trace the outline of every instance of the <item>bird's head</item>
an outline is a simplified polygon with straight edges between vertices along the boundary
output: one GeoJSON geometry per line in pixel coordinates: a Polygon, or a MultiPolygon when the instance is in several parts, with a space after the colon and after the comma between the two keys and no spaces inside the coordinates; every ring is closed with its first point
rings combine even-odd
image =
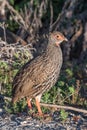
{"type": "Polygon", "coordinates": [[[62,43],[64,41],[68,41],[68,39],[61,33],[56,31],[52,33],[50,33],[49,38],[51,43],[57,45],[55,46],[59,46],[61,42],[62,43]]]}

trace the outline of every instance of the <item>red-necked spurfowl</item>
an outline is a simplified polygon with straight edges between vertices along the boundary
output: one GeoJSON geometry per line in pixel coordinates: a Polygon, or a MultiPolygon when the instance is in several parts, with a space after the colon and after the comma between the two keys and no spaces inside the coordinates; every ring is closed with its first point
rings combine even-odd
{"type": "Polygon", "coordinates": [[[18,72],[15,77],[13,81],[12,98],[13,104],[21,99],[26,97],[28,100],[28,106],[31,107],[31,102],[30,102],[32,98],[35,98],[36,104],[39,114],[40,115],[42,115],[42,112],[40,106],[40,101],[41,97],[44,92],[49,90],[52,86],[54,86],[58,79],[60,71],[62,64],[62,52],[60,47],[60,43],[67,40],[62,33],[55,31],[57,32],[50,33],[49,38],[48,44],[46,50],[41,54],[43,55],[38,56],[34,59],[26,63],[18,72]]]}

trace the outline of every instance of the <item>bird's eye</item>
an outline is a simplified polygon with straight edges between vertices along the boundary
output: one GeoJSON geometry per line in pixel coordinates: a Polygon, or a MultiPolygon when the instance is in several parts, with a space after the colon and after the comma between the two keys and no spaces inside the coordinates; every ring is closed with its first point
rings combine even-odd
{"type": "Polygon", "coordinates": [[[58,38],[59,38],[58,34],[57,37],[58,38]]]}

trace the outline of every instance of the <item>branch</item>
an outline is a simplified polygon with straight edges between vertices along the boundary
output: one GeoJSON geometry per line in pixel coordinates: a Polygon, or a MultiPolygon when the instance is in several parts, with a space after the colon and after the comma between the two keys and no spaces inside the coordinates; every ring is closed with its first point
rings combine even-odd
{"type": "Polygon", "coordinates": [[[52,31],[52,26],[51,26],[53,23],[53,10],[52,1],[50,1],[50,14],[51,12],[50,21],[49,32],[52,31]]]}
{"type": "MultiPolygon", "coordinates": [[[[71,39],[70,42],[73,43],[74,43],[77,38],[82,34],[83,28],[81,22],[80,24],[80,28],[79,29],[71,39]]],[[[78,22],[78,24],[79,24],[79,23],[78,22]]]]}
{"type": "Polygon", "coordinates": [[[18,23],[18,24],[22,24],[25,28],[26,27],[25,24],[25,22],[19,13],[11,6],[7,0],[4,0],[3,2],[4,4],[4,8],[6,6],[10,11],[10,12],[12,15],[15,21],[16,20],[18,23]]]}
{"type": "Polygon", "coordinates": [[[66,109],[79,112],[86,113],[87,113],[87,110],[77,108],[69,106],[64,106],[51,104],[40,103],[41,106],[50,107],[58,108],[63,109],[64,109],[68,110],[66,109]]]}
{"type": "Polygon", "coordinates": [[[20,42],[22,46],[23,45],[27,45],[27,42],[22,39],[22,38],[18,36],[6,29],[5,30],[5,26],[4,28],[2,24],[0,26],[0,36],[2,40],[8,43],[15,43],[20,42]]]}
{"type": "Polygon", "coordinates": [[[58,15],[58,16],[55,22],[51,24],[50,28],[51,28],[52,31],[53,29],[54,27],[56,31],[59,27],[59,23],[62,18],[65,17],[66,9],[70,3],[72,1],[68,0],[67,0],[64,5],[61,13],[59,14],[58,15]]]}

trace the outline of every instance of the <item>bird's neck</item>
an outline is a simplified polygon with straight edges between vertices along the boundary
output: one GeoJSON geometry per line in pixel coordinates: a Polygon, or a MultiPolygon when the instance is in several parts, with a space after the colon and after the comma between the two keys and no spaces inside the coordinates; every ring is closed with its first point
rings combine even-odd
{"type": "Polygon", "coordinates": [[[52,57],[56,55],[56,56],[60,54],[58,53],[62,53],[61,50],[60,46],[56,46],[54,43],[54,45],[50,43],[50,45],[49,43],[46,49],[46,52],[48,56],[52,57]]]}
{"type": "Polygon", "coordinates": [[[55,66],[58,66],[60,60],[61,65],[62,63],[62,52],[60,46],[56,47],[58,46],[49,45],[49,43],[43,56],[44,60],[45,58],[45,63],[46,61],[50,61],[48,62],[52,64],[51,65],[55,64],[55,66]]]}

